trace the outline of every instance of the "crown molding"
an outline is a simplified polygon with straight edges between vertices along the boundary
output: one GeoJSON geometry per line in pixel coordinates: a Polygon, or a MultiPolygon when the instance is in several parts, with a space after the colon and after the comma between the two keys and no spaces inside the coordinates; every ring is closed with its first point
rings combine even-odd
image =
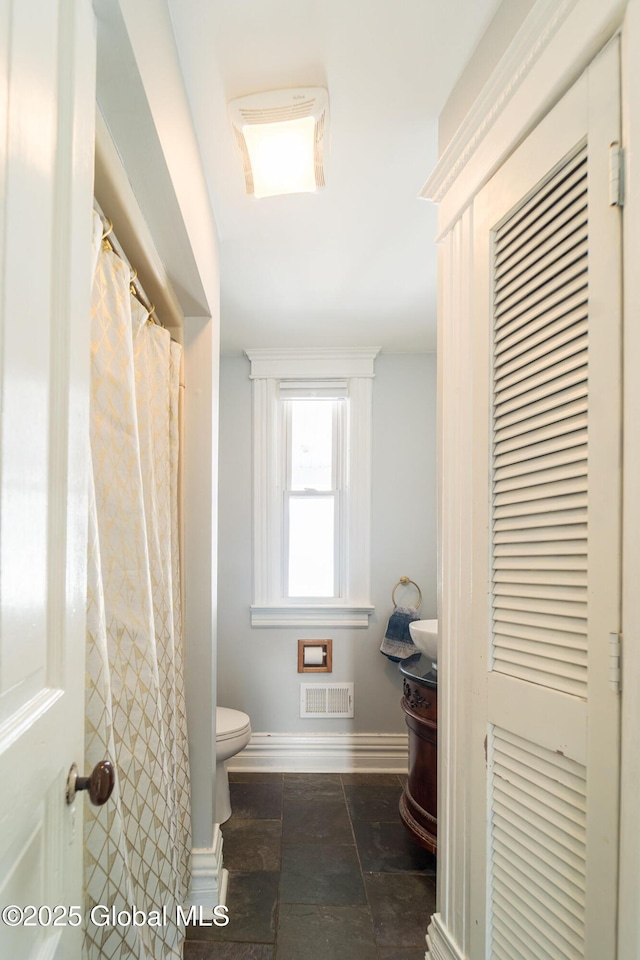
{"type": "Polygon", "coordinates": [[[274,378],[279,379],[294,378],[329,378],[374,377],[374,362],[381,349],[380,347],[360,348],[294,348],[248,348],[244,351],[251,363],[250,379],[274,378]]]}
{"type": "Polygon", "coordinates": [[[437,202],[441,201],[493,126],[579,0],[539,0],[532,9],[448,146],[419,194],[421,198],[437,202]]]}
{"type": "Polygon", "coordinates": [[[266,359],[313,358],[322,357],[327,358],[346,357],[375,357],[380,351],[381,347],[349,347],[339,348],[322,346],[320,347],[279,347],[247,348],[243,351],[249,359],[266,359]]]}

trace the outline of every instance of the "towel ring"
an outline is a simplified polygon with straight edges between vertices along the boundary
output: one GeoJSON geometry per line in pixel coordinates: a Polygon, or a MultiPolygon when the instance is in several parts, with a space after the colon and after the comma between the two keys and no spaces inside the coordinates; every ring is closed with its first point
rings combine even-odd
{"type": "Polygon", "coordinates": [[[402,576],[396,584],[392,592],[392,601],[395,609],[397,605],[395,598],[396,589],[401,585],[405,586],[411,584],[415,587],[418,593],[418,601],[416,609],[420,608],[422,601],[422,596],[421,591],[416,582],[405,576],[402,576]]]}

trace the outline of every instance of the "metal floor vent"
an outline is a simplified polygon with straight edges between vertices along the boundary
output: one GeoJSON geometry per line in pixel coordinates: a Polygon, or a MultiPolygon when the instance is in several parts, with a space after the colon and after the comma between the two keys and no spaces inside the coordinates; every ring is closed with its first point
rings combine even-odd
{"type": "Polygon", "coordinates": [[[315,683],[303,683],[299,685],[301,689],[300,706],[300,717],[305,718],[315,718],[319,717],[332,718],[350,718],[354,716],[354,683],[329,684],[315,683]]]}

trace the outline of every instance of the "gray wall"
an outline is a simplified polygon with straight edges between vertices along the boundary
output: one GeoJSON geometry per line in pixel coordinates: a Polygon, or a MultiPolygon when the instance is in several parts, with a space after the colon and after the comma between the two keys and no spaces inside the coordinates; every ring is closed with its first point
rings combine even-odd
{"type": "MultiPolygon", "coordinates": [[[[376,376],[373,383],[372,598],[376,608],[368,628],[251,628],[248,618],[251,599],[251,387],[248,361],[243,357],[221,357],[220,412],[218,670],[218,704],[247,711],[255,732],[294,733],[392,733],[406,730],[400,706],[401,684],[396,665],[378,652],[391,608],[391,590],[402,574],[420,583],[423,595],[422,616],[436,616],[436,509],[435,428],[436,372],[435,355],[380,355],[376,361],[376,376]],[[299,718],[299,682],[355,681],[355,719],[317,720],[299,718]],[[333,637],[333,672],[329,674],[297,674],[297,638],[316,639],[333,637]]],[[[398,588],[397,600],[403,602],[403,588],[398,588]]],[[[406,592],[404,599],[410,603],[415,594],[406,592]]]]}

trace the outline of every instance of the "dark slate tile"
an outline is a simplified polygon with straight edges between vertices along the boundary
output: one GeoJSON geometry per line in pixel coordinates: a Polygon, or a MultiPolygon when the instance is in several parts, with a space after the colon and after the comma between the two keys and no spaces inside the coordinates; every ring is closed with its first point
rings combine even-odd
{"type": "Polygon", "coordinates": [[[398,775],[393,773],[344,773],[340,775],[344,785],[375,786],[395,786],[398,782],[398,775]]]}
{"type": "Polygon", "coordinates": [[[421,846],[411,837],[402,823],[382,823],[354,822],[353,827],[363,872],[401,872],[422,871],[433,877],[436,872],[436,858],[421,846]]]}
{"type": "Polygon", "coordinates": [[[377,960],[377,955],[370,912],[367,906],[326,906],[291,904],[282,904],[280,910],[277,937],[276,960],[377,960]]]}
{"type": "Polygon", "coordinates": [[[397,780],[394,785],[374,785],[370,786],[354,785],[345,785],[345,793],[350,815],[353,821],[372,821],[377,822],[386,821],[396,823],[400,822],[398,804],[403,790],[397,780]]]}
{"type": "Polygon", "coordinates": [[[297,798],[290,798],[285,794],[283,809],[283,829],[282,836],[283,842],[353,844],[354,840],[351,825],[344,800],[312,800],[297,798]]]}
{"type": "Polygon", "coordinates": [[[280,893],[280,903],[351,905],[366,903],[365,893],[355,846],[324,844],[285,844],[282,848],[282,863],[280,893]]]}
{"type": "Polygon", "coordinates": [[[232,817],[236,819],[258,819],[277,820],[282,818],[282,783],[258,782],[234,782],[229,784],[232,817]]]}
{"type": "Polygon", "coordinates": [[[403,948],[395,947],[378,947],[378,960],[425,960],[426,942],[420,947],[403,948]]]}
{"type": "Polygon", "coordinates": [[[273,872],[256,871],[243,873],[230,873],[227,900],[229,923],[223,927],[189,927],[187,933],[188,939],[199,940],[234,941],[248,943],[273,943],[275,939],[275,921],[278,892],[279,873],[273,872]]]}
{"type": "Polygon", "coordinates": [[[239,771],[229,771],[228,776],[229,782],[247,783],[247,782],[270,783],[282,783],[284,775],[282,772],[261,772],[239,771]]]}
{"type": "Polygon", "coordinates": [[[224,942],[185,941],[183,952],[184,960],[274,960],[274,949],[272,945],[224,942]]]}
{"type": "Polygon", "coordinates": [[[286,773],[284,777],[284,797],[315,800],[326,799],[343,799],[342,784],[339,774],[292,774],[286,773]]]}
{"type": "Polygon", "coordinates": [[[248,820],[236,819],[232,816],[222,827],[224,865],[228,870],[244,872],[253,871],[278,871],[280,867],[280,854],[282,827],[282,820],[248,820]]]}
{"type": "Polygon", "coordinates": [[[368,900],[373,920],[375,939],[379,946],[410,947],[424,947],[426,930],[431,916],[435,909],[435,881],[431,878],[417,874],[407,874],[373,873],[364,876],[368,900]]]}

